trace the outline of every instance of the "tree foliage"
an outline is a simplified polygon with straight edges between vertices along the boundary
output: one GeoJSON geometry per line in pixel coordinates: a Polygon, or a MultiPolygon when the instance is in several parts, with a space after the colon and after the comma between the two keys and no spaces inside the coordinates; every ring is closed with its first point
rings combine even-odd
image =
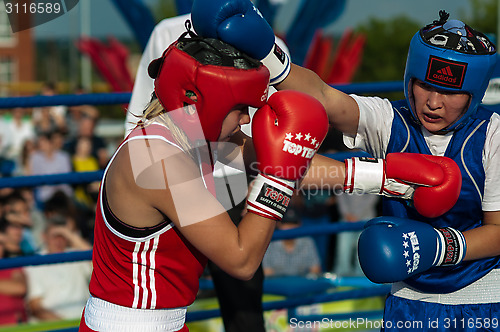
{"type": "Polygon", "coordinates": [[[470,12],[463,15],[467,24],[473,28],[486,34],[497,34],[497,22],[498,0],[470,0],[470,12]]]}
{"type": "Polygon", "coordinates": [[[362,62],[355,77],[355,81],[360,82],[365,82],[402,80],[403,76],[409,44],[412,37],[420,27],[418,23],[405,16],[399,16],[388,20],[381,20],[372,18],[365,24],[360,25],[356,30],[357,33],[363,33],[366,37],[366,41],[364,49],[362,62]]]}
{"type": "Polygon", "coordinates": [[[177,15],[177,11],[176,7],[175,0],[161,0],[163,1],[158,1],[158,3],[154,6],[153,10],[153,14],[157,22],[158,22],[166,18],[173,17],[177,15]]]}

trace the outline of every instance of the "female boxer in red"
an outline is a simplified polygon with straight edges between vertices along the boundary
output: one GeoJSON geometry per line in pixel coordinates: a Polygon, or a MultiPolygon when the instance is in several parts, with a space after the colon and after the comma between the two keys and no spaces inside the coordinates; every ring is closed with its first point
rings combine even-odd
{"type": "Polygon", "coordinates": [[[149,74],[155,81],[155,94],[140,123],[120,145],[110,161],[102,180],[96,216],[93,261],[94,270],[90,284],[90,296],[81,321],[80,331],[188,331],[185,323],[186,307],[193,302],[198,290],[198,281],[208,258],[234,277],[249,279],[258,267],[269,243],[277,220],[284,214],[296,181],[301,178],[327,132],[326,113],[318,101],[306,95],[294,92],[280,93],[266,103],[270,72],[261,64],[220,41],[200,38],[188,32],[165,51],[162,57],[150,63],[149,74]],[[226,212],[223,198],[216,196],[212,172],[216,159],[224,159],[229,139],[239,132],[240,126],[249,122],[248,106],[259,108],[254,118],[254,142],[259,171],[247,200],[249,212],[236,227],[226,212]],[[286,133],[309,133],[310,139],[301,143],[302,154],[283,149],[286,133]],[[309,107],[307,118],[299,119],[293,112],[294,107],[309,107]]]}

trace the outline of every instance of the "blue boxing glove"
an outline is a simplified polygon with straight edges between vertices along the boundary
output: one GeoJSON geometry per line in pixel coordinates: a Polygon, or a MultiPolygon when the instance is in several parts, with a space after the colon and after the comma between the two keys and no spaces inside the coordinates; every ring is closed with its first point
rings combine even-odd
{"type": "Polygon", "coordinates": [[[290,61],[288,56],[275,42],[275,36],[271,27],[258,10],[249,0],[194,0],[191,13],[192,22],[196,33],[204,37],[219,39],[231,45],[250,56],[261,61],[267,67],[270,72],[270,84],[274,85],[279,83],[287,77],[290,71],[290,61]]]}
{"type": "Polygon", "coordinates": [[[360,236],[358,243],[358,254],[361,267],[366,276],[374,283],[387,283],[401,281],[415,274],[425,271],[434,266],[456,265],[462,261],[466,252],[466,242],[462,233],[452,228],[437,229],[425,223],[408,219],[392,217],[378,217],[367,222],[360,236]]]}

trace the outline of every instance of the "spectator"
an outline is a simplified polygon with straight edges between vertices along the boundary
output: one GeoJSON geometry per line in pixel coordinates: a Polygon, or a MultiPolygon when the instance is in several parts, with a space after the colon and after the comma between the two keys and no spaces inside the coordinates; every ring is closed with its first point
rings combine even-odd
{"type": "MultiPolygon", "coordinates": [[[[90,172],[99,170],[99,164],[96,158],[92,154],[92,141],[87,137],[83,136],[78,138],[76,143],[75,152],[72,156],[72,161],[74,172],[90,172]]],[[[89,208],[94,209],[99,188],[100,182],[97,181],[83,185],[78,185],[75,189],[75,199],[80,203],[89,208]]]]}
{"type": "Polygon", "coordinates": [[[22,149],[20,159],[20,163],[18,167],[18,173],[21,175],[27,175],[31,174],[30,163],[31,157],[33,153],[36,149],[36,146],[34,141],[25,141],[22,147],[22,149]]]}
{"type": "Polygon", "coordinates": [[[8,158],[8,152],[12,143],[11,136],[9,129],[9,124],[6,120],[3,114],[0,118],[0,177],[6,177],[11,176],[14,170],[15,166],[14,162],[8,158]]]}
{"type": "Polygon", "coordinates": [[[78,132],[77,136],[69,138],[64,147],[65,151],[66,151],[71,155],[75,154],[77,145],[79,138],[84,137],[88,138],[91,143],[91,153],[93,157],[97,160],[101,169],[104,169],[108,161],[109,157],[105,140],[101,136],[96,135],[95,131],[95,127],[97,122],[97,117],[93,117],[86,114],[83,114],[79,120],[78,125],[78,132]]]}
{"type": "Polygon", "coordinates": [[[95,216],[94,212],[89,212],[90,210],[86,208],[82,210],[80,205],[75,203],[72,197],[67,196],[64,192],[58,190],[44,205],[43,213],[46,220],[50,220],[54,218],[58,218],[62,217],[66,220],[66,224],[71,230],[80,234],[86,239],[90,239],[93,231],[93,223],[95,216]]]}
{"type": "MultiPolygon", "coordinates": [[[[21,229],[21,233],[22,237],[20,245],[23,255],[34,254],[36,247],[35,237],[32,230],[33,224],[31,210],[26,200],[22,195],[20,190],[16,189],[5,198],[3,218],[5,218],[10,230],[10,228],[21,229]]],[[[17,238],[17,229],[7,235],[13,235],[14,238],[17,238]]]]}
{"type": "MultiPolygon", "coordinates": [[[[345,222],[351,222],[367,221],[377,216],[377,205],[379,201],[379,197],[375,195],[366,195],[339,193],[337,195],[337,205],[340,215],[340,221],[345,222]]],[[[337,238],[335,254],[335,261],[334,272],[341,276],[362,276],[363,274],[359,262],[357,252],[357,245],[360,231],[345,231],[338,233],[337,238]]]]}
{"type": "MultiPolygon", "coordinates": [[[[99,115],[98,109],[92,105],[75,105],[68,107],[68,112],[66,113],[66,117],[67,133],[69,137],[74,137],[78,136],[78,125],[81,118],[86,116],[97,119],[99,115]]],[[[75,94],[82,94],[87,92],[81,87],[79,87],[75,90],[75,94]]]]}
{"type": "Polygon", "coordinates": [[[15,161],[18,166],[21,162],[21,158],[23,147],[26,141],[33,141],[35,136],[33,125],[29,119],[25,118],[26,112],[25,108],[18,107],[13,109],[12,110],[12,120],[7,123],[7,131],[10,137],[10,145],[7,151],[6,157],[11,160],[15,161]]]}
{"type": "MultiPolygon", "coordinates": [[[[271,242],[263,260],[264,275],[269,276],[278,277],[285,276],[305,276],[313,274],[319,274],[321,270],[319,255],[313,239],[309,237],[298,237],[298,238],[279,240],[271,242]]],[[[298,228],[301,224],[300,216],[294,208],[289,207],[281,222],[276,223],[279,230],[285,230],[298,228]]]]}
{"type": "MultiPolygon", "coordinates": [[[[86,261],[81,262],[61,263],[48,265],[30,266],[25,269],[28,283],[27,303],[30,314],[34,320],[47,321],[45,320],[77,319],[81,316],[82,310],[89,296],[88,291],[88,285],[91,274],[91,263],[86,261]]],[[[92,246],[77,233],[71,230],[66,223],[65,218],[55,217],[48,221],[43,237],[44,241],[44,254],[53,254],[76,250],[90,250],[92,246]]]]}
{"type": "MultiPolygon", "coordinates": [[[[69,155],[65,152],[55,148],[54,143],[52,140],[52,133],[44,133],[39,136],[37,142],[37,148],[31,156],[29,164],[31,175],[43,175],[52,174],[67,173],[72,171],[72,167],[69,155]]],[[[35,198],[38,204],[42,204],[48,200],[56,191],[61,190],[69,196],[73,195],[72,188],[66,184],[59,184],[61,185],[43,186],[38,187],[35,192],[35,198]]]]}
{"type": "Polygon", "coordinates": [[[4,215],[0,219],[0,231],[5,232],[4,251],[4,258],[23,256],[31,254],[22,250],[21,244],[23,240],[23,234],[24,228],[29,226],[13,221],[9,221],[10,218],[4,215]]]}
{"type": "Polygon", "coordinates": [[[16,191],[23,200],[26,206],[26,210],[28,211],[32,226],[28,230],[30,234],[25,238],[29,241],[25,241],[31,244],[33,248],[37,251],[41,248],[42,242],[41,238],[46,224],[46,219],[43,214],[41,210],[37,207],[36,202],[34,196],[34,189],[30,187],[17,188],[16,191]]]}
{"type": "MultiPolygon", "coordinates": [[[[4,269],[0,270],[0,325],[12,325],[25,322],[27,321],[27,315],[24,298],[27,289],[25,276],[23,270],[20,268],[13,268],[11,269],[4,269]]],[[[5,234],[0,233],[0,258],[5,257],[5,242],[6,238],[5,234]]]]}
{"type": "Polygon", "coordinates": [[[60,130],[54,130],[56,131],[51,132],[51,140],[53,144],[54,150],[61,151],[63,151],[64,144],[66,139],[66,133],[60,130]]]}
{"type": "Polygon", "coordinates": [[[7,111],[3,110],[5,111],[0,112],[0,156],[6,156],[6,154],[11,144],[11,139],[10,134],[8,128],[9,130],[8,120],[6,119],[6,115],[7,111]]]}
{"type": "MultiPolygon", "coordinates": [[[[38,134],[46,132],[50,132],[58,130],[66,131],[66,125],[65,121],[66,107],[64,106],[49,106],[51,107],[34,108],[32,117],[35,130],[36,134],[38,134]]],[[[42,87],[41,94],[43,96],[53,96],[57,94],[57,90],[55,84],[48,82],[42,87]]]]}
{"type": "Polygon", "coordinates": [[[12,191],[7,195],[2,198],[3,200],[2,212],[0,218],[0,232],[4,234],[3,249],[3,257],[7,258],[30,255],[34,253],[34,243],[30,228],[32,227],[32,223],[29,212],[29,208],[23,198],[16,191],[12,191]]]}

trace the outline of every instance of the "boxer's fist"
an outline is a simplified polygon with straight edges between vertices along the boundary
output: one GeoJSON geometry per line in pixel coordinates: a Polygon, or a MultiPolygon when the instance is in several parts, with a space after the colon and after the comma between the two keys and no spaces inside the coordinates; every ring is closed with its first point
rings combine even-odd
{"type": "Polygon", "coordinates": [[[451,158],[412,153],[389,153],[385,160],[381,159],[357,157],[346,160],[346,175],[344,187],[344,191],[350,193],[354,192],[384,195],[390,197],[399,197],[405,199],[412,199],[415,209],[422,215],[429,218],[435,218],[445,213],[455,205],[460,193],[462,180],[460,169],[451,158]]]}
{"type": "Polygon", "coordinates": [[[275,43],[275,36],[271,27],[254,6],[250,0],[194,0],[191,13],[192,22],[196,33],[204,37],[215,38],[232,45],[241,51],[252,57],[262,61],[265,66],[269,69],[271,75],[270,80],[270,84],[277,84],[285,79],[290,70],[290,61],[288,55],[279,48],[275,43]]]}
{"type": "Polygon", "coordinates": [[[252,134],[259,168],[260,172],[289,180],[300,180],[306,172],[312,158],[324,139],[328,130],[328,120],[325,109],[319,101],[308,95],[300,92],[289,90],[283,90],[275,93],[270,97],[266,105],[257,111],[252,120],[252,134]]]}
{"type": "Polygon", "coordinates": [[[436,229],[425,223],[407,219],[392,217],[380,217],[368,221],[358,240],[358,254],[361,267],[366,276],[372,281],[378,283],[387,283],[401,281],[415,274],[425,271],[433,266],[455,265],[462,261],[466,252],[466,242],[462,233],[452,228],[436,229]]]}
{"type": "Polygon", "coordinates": [[[324,108],[319,101],[304,93],[288,90],[283,90],[275,93],[270,97],[267,104],[256,112],[252,120],[252,133],[257,161],[256,167],[260,173],[254,181],[248,200],[248,211],[267,216],[271,216],[278,221],[285,212],[296,181],[300,180],[306,173],[312,158],[326,136],[328,129],[328,119],[324,108]],[[285,206],[275,206],[283,203],[285,206]]]}

